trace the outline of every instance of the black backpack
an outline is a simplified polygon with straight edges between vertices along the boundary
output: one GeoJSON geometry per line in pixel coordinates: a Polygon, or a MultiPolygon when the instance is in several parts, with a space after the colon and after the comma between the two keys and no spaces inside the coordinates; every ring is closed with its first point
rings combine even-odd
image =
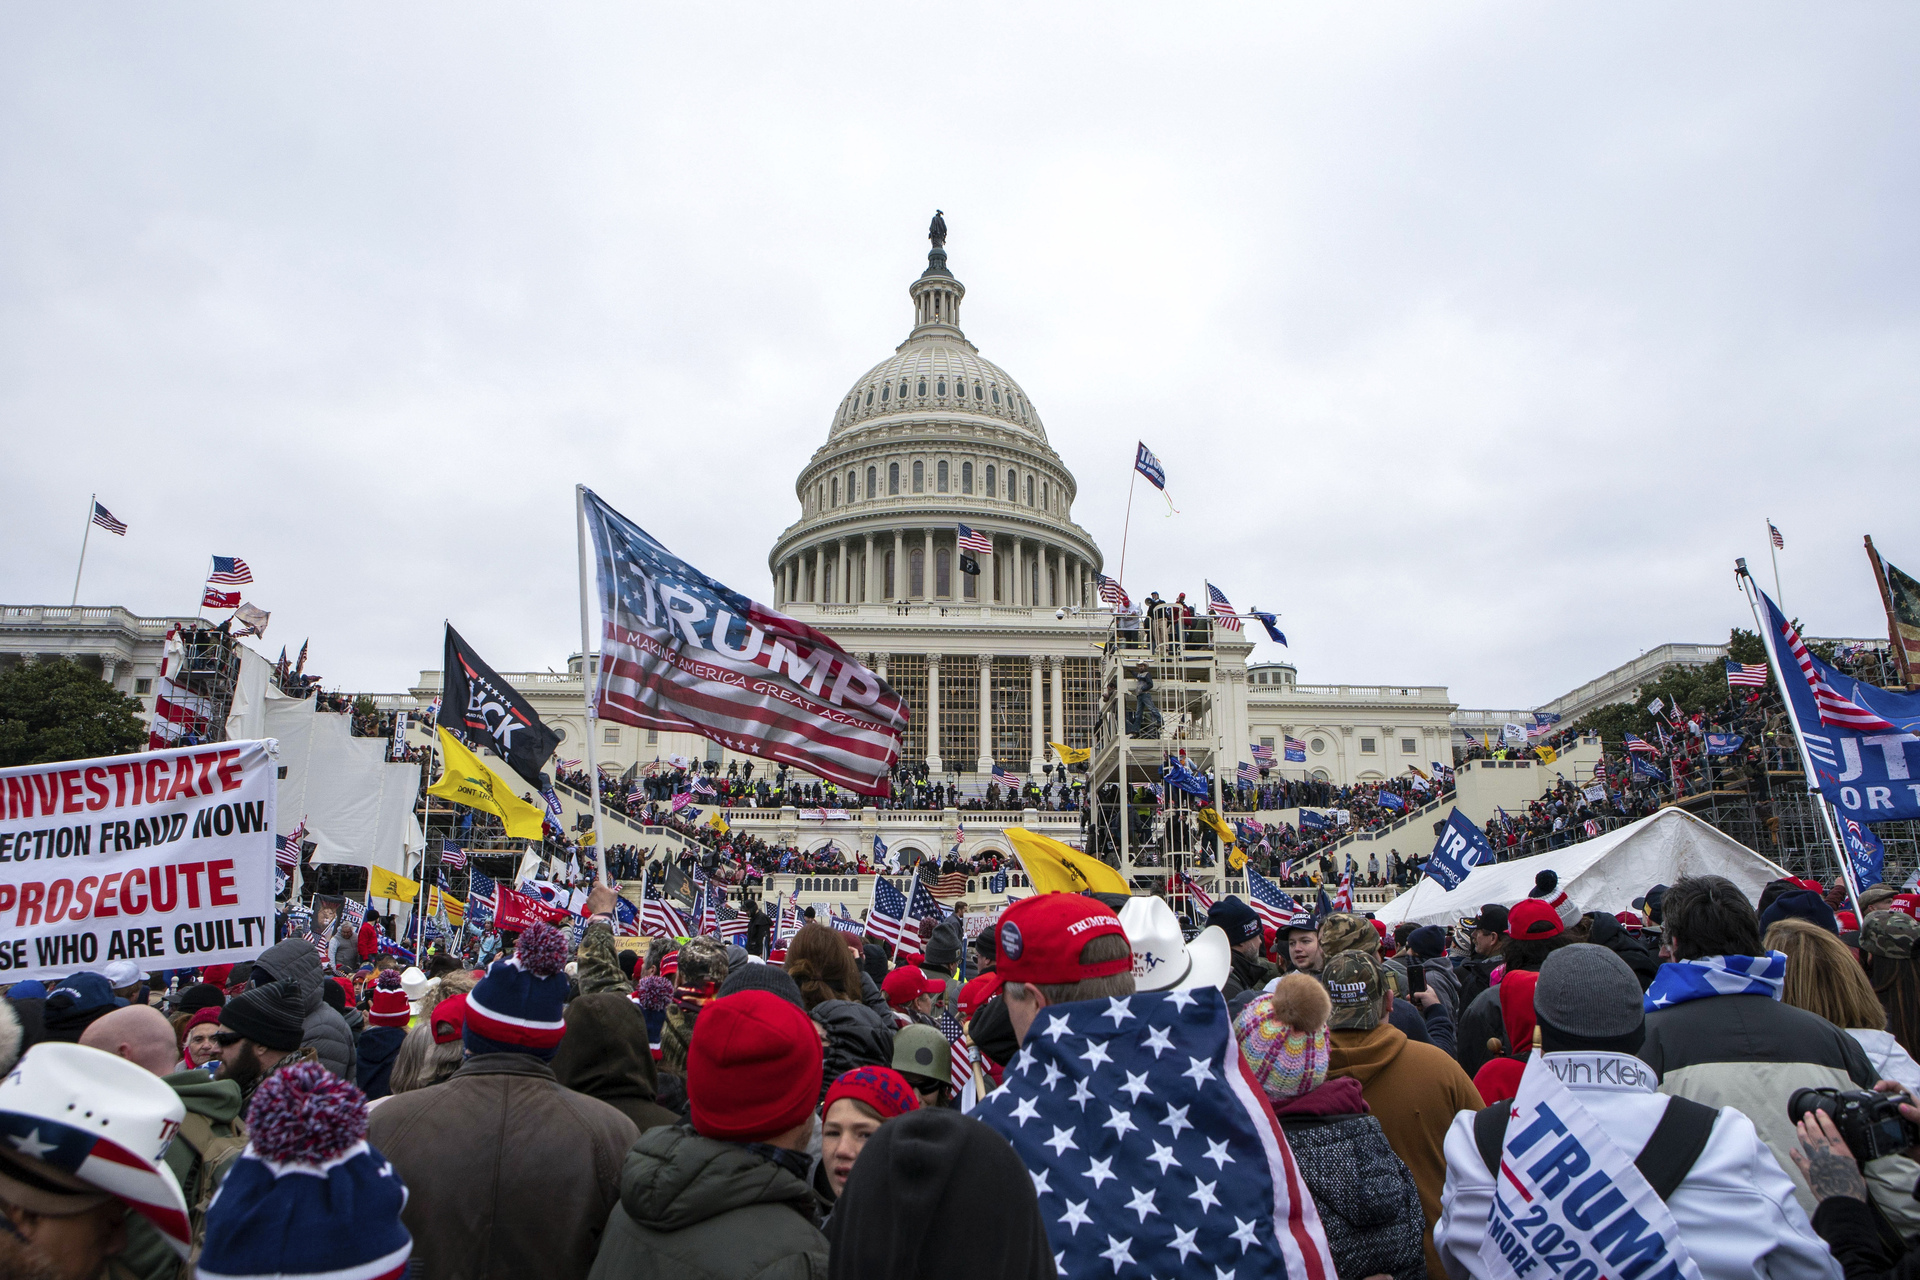
{"type": "MultiPolygon", "coordinates": [[[[1665,1111],[1634,1163],[1664,1203],[1679,1186],[1707,1145],[1719,1110],[1678,1096],[1671,1097],[1665,1111]]],[[[1497,1177],[1504,1136],[1511,1113],[1509,1102],[1501,1102],[1477,1112],[1473,1123],[1476,1145],[1490,1173],[1497,1177]]]]}

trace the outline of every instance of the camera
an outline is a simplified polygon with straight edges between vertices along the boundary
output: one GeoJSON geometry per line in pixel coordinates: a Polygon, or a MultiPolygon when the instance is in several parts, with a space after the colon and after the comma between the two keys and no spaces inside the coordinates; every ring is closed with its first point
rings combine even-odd
{"type": "Polygon", "coordinates": [[[1899,1113],[1899,1105],[1908,1100],[1906,1095],[1830,1088],[1799,1088],[1790,1096],[1787,1110],[1794,1124],[1816,1111],[1825,1111],[1860,1165],[1884,1156],[1902,1154],[1920,1142],[1920,1129],[1899,1113]]]}

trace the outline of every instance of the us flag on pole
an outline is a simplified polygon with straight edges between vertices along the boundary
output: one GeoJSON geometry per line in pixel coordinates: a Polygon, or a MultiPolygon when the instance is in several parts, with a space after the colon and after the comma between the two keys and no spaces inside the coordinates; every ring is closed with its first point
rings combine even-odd
{"type": "Polygon", "coordinates": [[[962,551],[969,551],[984,555],[991,555],[993,548],[990,535],[977,532],[962,524],[957,524],[957,548],[962,551]]]}
{"type": "Polygon", "coordinates": [[[282,868],[290,871],[298,865],[306,831],[304,822],[287,836],[276,837],[276,864],[282,868]]]}
{"type": "Polygon", "coordinates": [[[1769,521],[1767,522],[1771,543],[1777,549],[1784,549],[1784,540],[1779,530],[1769,521]]]}
{"type": "Polygon", "coordinates": [[[1652,744],[1631,733],[1624,733],[1623,742],[1628,752],[1652,755],[1658,755],[1658,750],[1652,744]]]}
{"type": "Polygon", "coordinates": [[[1235,615],[1235,610],[1221,591],[1208,581],[1205,585],[1209,603],[1209,612],[1219,623],[1225,629],[1237,632],[1242,629],[1241,620],[1235,615]]]}
{"type": "Polygon", "coordinates": [[[1202,913],[1210,912],[1214,905],[1214,899],[1208,894],[1189,876],[1185,872],[1175,871],[1175,887],[1183,891],[1189,896],[1202,913]]]}
{"type": "Polygon", "coordinates": [[[1769,676],[1769,667],[1766,663],[1750,664],[1739,663],[1728,658],[1725,662],[1728,685],[1733,686],[1748,686],[1761,687],[1767,683],[1769,676]]]}
{"type": "Polygon", "coordinates": [[[96,500],[93,505],[92,523],[120,536],[125,536],[128,526],[123,522],[114,517],[105,507],[96,500]]]}
{"type": "Polygon", "coordinates": [[[878,941],[896,947],[906,946],[918,951],[917,921],[911,926],[902,925],[907,917],[907,900],[900,890],[884,878],[876,876],[864,931],[878,941]]]}
{"type": "Polygon", "coordinates": [[[1245,762],[1237,762],[1236,776],[1239,783],[1248,786],[1257,786],[1259,782],[1259,771],[1256,766],[1245,762]]]}
{"type": "Polygon", "coordinates": [[[582,486],[580,496],[596,557],[603,629],[596,701],[598,717],[611,722],[700,736],[743,753],[793,764],[863,795],[886,795],[909,715],[905,702],[889,685],[824,634],[742,595],[698,571],[582,486]]]}
{"type": "Polygon", "coordinates": [[[207,582],[228,585],[243,585],[253,582],[250,570],[245,561],[237,557],[225,557],[216,555],[212,557],[213,569],[208,578],[207,582]]]}
{"type": "Polygon", "coordinates": [[[1131,599],[1117,581],[1102,574],[1095,573],[1100,599],[1112,609],[1126,609],[1131,607],[1131,599]]]}
{"type": "Polygon", "coordinates": [[[1264,926],[1277,932],[1284,928],[1297,909],[1297,905],[1291,897],[1280,890],[1269,880],[1248,866],[1249,895],[1252,907],[1264,926]]]}
{"type": "Polygon", "coordinates": [[[443,848],[440,861],[443,866],[462,870],[468,866],[468,856],[465,851],[452,844],[447,844],[443,848]]]}

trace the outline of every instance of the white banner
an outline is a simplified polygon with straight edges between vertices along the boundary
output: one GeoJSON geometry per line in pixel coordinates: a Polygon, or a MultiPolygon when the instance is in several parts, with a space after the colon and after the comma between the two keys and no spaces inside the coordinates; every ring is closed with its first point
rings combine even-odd
{"type": "Polygon", "coordinates": [[[133,959],[145,972],[255,959],[272,941],[277,764],[272,741],[246,741],[0,770],[0,982],[57,978],[119,959],[133,959]]]}
{"type": "MultiPolygon", "coordinates": [[[[1567,1064],[1548,1064],[1535,1049],[1512,1101],[1481,1259],[1493,1280],[1538,1279],[1549,1272],[1563,1280],[1600,1280],[1624,1275],[1656,1280],[1700,1280],[1700,1272],[1684,1246],[1671,1213],[1627,1155],[1605,1133],[1556,1072],[1567,1064]]],[[[1620,1062],[1614,1055],[1593,1055],[1602,1065],[1620,1062]]]]}

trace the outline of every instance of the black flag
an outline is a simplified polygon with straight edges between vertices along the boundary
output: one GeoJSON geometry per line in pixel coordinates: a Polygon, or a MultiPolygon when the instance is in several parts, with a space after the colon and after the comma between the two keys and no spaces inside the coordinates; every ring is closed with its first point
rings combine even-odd
{"type": "Polygon", "coordinates": [[[559,744],[559,735],[544,725],[529,703],[476,654],[449,624],[446,629],[443,692],[437,723],[462,733],[471,741],[487,745],[537,791],[542,785],[541,770],[559,744]]]}
{"type": "Polygon", "coordinates": [[[959,558],[960,569],[963,573],[978,576],[981,571],[978,563],[969,553],[962,551],[959,558]]]}

